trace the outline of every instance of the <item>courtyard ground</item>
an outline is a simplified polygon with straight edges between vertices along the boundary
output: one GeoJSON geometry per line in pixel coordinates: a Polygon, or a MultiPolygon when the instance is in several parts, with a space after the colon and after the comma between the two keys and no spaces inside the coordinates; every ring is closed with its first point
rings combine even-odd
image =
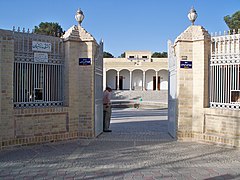
{"type": "Polygon", "coordinates": [[[100,179],[114,179],[118,180],[123,179],[143,179],[147,180],[158,179],[236,179],[240,179],[240,150],[236,149],[206,144],[191,142],[177,142],[168,135],[167,130],[167,109],[158,110],[144,109],[113,109],[111,126],[112,132],[101,134],[98,138],[92,139],[82,139],[23,147],[5,150],[0,151],[0,179],[100,179]]]}

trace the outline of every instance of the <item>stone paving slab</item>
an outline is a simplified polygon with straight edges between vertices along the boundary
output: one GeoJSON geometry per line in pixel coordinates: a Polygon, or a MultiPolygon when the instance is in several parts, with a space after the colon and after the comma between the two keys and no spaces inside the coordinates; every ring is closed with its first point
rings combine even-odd
{"type": "Polygon", "coordinates": [[[206,144],[191,142],[178,142],[173,140],[168,134],[166,128],[167,121],[165,115],[167,110],[155,111],[151,114],[149,110],[148,111],[132,109],[133,110],[126,109],[114,111],[111,127],[113,133],[104,133],[95,139],[82,139],[31,146],[24,147],[20,147],[13,149],[4,150],[0,152],[0,179],[95,179],[104,180],[109,179],[113,180],[142,179],[146,180],[157,179],[176,179],[180,180],[205,179],[209,180],[218,179],[240,179],[240,150],[238,149],[217,146],[206,144]],[[148,120],[148,126],[145,125],[148,120]]]}

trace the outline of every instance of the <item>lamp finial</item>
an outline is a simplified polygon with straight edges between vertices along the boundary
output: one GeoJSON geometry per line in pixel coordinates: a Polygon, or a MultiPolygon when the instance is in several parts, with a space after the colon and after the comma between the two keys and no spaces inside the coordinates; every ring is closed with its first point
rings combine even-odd
{"type": "Polygon", "coordinates": [[[84,15],[80,8],[79,7],[76,13],[75,18],[78,23],[79,27],[80,26],[84,18],[84,15]]]}
{"type": "Polygon", "coordinates": [[[194,25],[194,23],[198,16],[196,11],[193,6],[192,7],[189,12],[188,15],[189,20],[193,23],[191,24],[194,25]]]}

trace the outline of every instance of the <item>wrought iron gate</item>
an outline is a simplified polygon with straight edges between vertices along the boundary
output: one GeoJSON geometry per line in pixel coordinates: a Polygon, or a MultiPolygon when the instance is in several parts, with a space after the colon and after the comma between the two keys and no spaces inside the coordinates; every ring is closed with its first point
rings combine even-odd
{"type": "Polygon", "coordinates": [[[102,102],[103,84],[103,42],[100,42],[100,44],[97,48],[96,54],[95,57],[95,66],[94,64],[95,72],[95,89],[94,87],[95,93],[95,137],[102,133],[103,129],[103,106],[102,102]]]}
{"type": "Polygon", "coordinates": [[[176,122],[177,108],[177,100],[176,96],[177,92],[177,60],[172,42],[170,41],[168,41],[168,53],[169,65],[168,63],[169,68],[168,85],[168,131],[171,136],[175,138],[176,138],[177,126],[176,122]]]}

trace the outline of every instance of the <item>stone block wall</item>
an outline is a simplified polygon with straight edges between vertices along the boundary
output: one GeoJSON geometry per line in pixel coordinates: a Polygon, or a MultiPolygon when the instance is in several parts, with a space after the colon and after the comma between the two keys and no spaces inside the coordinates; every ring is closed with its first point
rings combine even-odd
{"type": "Polygon", "coordinates": [[[13,72],[14,50],[14,42],[10,32],[9,31],[3,32],[1,31],[0,33],[3,33],[1,38],[0,45],[0,73],[1,71],[0,78],[1,86],[0,93],[0,109],[1,114],[0,125],[0,131],[1,139],[2,141],[9,138],[9,137],[13,137],[14,133],[13,109],[13,76],[12,72],[13,72]]]}
{"type": "MultiPolygon", "coordinates": [[[[13,132],[11,135],[4,137],[2,133],[0,134],[2,138],[1,143],[1,148],[10,147],[8,146],[26,145],[42,143],[70,139],[78,137],[78,131],[73,132],[69,132],[69,128],[68,109],[67,107],[56,107],[54,108],[40,108],[18,109],[13,109],[13,126],[12,128],[13,132]]],[[[4,127],[4,124],[1,124],[1,127],[4,127]]]]}
{"type": "Polygon", "coordinates": [[[202,133],[193,132],[193,135],[197,140],[202,141],[212,142],[224,145],[239,147],[240,147],[240,113],[238,110],[222,109],[205,108],[204,110],[203,133],[201,134],[202,133]]]}
{"type": "Polygon", "coordinates": [[[34,136],[38,136],[54,134],[68,133],[69,131],[68,110],[68,108],[58,107],[54,108],[38,108],[36,112],[35,109],[25,109],[21,110],[17,109],[14,110],[14,130],[15,128],[14,136],[17,138],[29,137],[34,136]]]}
{"type": "Polygon", "coordinates": [[[177,120],[178,118],[177,125],[177,135],[179,140],[183,135],[183,137],[188,138],[190,135],[192,131],[192,102],[191,100],[193,96],[193,76],[192,69],[184,69],[180,68],[180,60],[181,62],[183,56],[186,56],[188,61],[192,61],[192,63],[194,63],[193,56],[193,42],[188,39],[188,35],[189,31],[186,31],[177,39],[175,49],[176,49],[177,63],[177,116],[177,120]],[[186,35],[187,33],[187,37],[185,37],[186,35]]]}
{"type": "MultiPolygon", "coordinates": [[[[84,133],[88,134],[89,137],[94,137],[94,67],[93,63],[91,66],[80,66],[79,69],[80,74],[78,75],[80,76],[79,83],[79,94],[81,101],[82,101],[80,107],[79,105],[80,110],[79,117],[79,123],[80,131],[84,133]]],[[[84,42],[86,43],[81,43],[81,47],[82,47],[79,53],[80,58],[88,57],[92,59],[93,61],[94,57],[94,51],[95,53],[94,44],[91,42],[84,42]]]]}

